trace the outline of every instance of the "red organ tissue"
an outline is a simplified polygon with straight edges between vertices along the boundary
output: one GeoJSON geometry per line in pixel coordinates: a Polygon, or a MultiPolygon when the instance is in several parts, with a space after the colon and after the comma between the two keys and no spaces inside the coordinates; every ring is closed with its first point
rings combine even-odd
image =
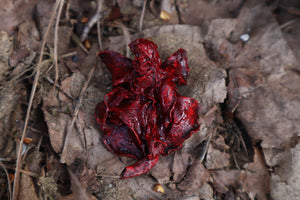
{"type": "Polygon", "coordinates": [[[104,134],[103,141],[108,150],[118,155],[131,157],[137,160],[134,164],[125,168],[122,174],[123,179],[137,176],[145,173],[155,166],[158,161],[160,155],[164,156],[181,148],[184,141],[199,129],[198,118],[199,107],[198,103],[195,99],[183,96],[178,93],[176,85],[186,85],[189,72],[187,60],[187,52],[183,49],[179,49],[162,63],[156,45],[152,41],[144,39],[138,39],[128,44],[135,56],[133,60],[113,51],[103,51],[99,53],[99,56],[106,65],[112,76],[113,86],[112,91],[105,96],[103,101],[97,105],[95,115],[101,130],[104,134]]]}

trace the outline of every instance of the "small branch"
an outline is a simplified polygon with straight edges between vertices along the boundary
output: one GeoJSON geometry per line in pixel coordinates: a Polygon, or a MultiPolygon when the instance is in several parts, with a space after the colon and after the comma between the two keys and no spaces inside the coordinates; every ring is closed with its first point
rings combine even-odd
{"type": "Polygon", "coordinates": [[[79,38],[76,34],[72,33],[72,35],[71,36],[73,41],[83,50],[85,54],[88,54],[89,52],[84,46],[79,38]]]}
{"type": "Polygon", "coordinates": [[[100,17],[101,19],[100,13],[102,9],[103,0],[98,0],[97,11],[97,28],[98,42],[99,48],[101,52],[103,50],[101,38],[100,25],[100,17]]]}
{"type": "Polygon", "coordinates": [[[85,27],[83,31],[83,33],[80,38],[81,41],[84,41],[87,37],[88,33],[89,33],[91,28],[93,27],[95,23],[97,23],[98,16],[97,12],[96,14],[92,16],[92,17],[89,21],[85,27]]]}
{"type": "Polygon", "coordinates": [[[233,159],[237,169],[241,169],[240,168],[237,161],[236,157],[233,151],[231,151],[232,153],[233,159]]]}
{"type": "Polygon", "coordinates": [[[67,53],[61,56],[59,56],[59,59],[69,57],[76,55],[77,55],[77,52],[75,51],[73,52],[67,53]]]}
{"type": "Polygon", "coordinates": [[[58,36],[58,31],[60,19],[62,11],[63,6],[64,4],[64,0],[58,0],[60,1],[59,4],[60,2],[59,9],[57,15],[55,26],[54,37],[54,57],[55,73],[55,80],[54,85],[52,91],[53,95],[54,94],[54,90],[56,85],[57,85],[58,77],[59,79],[58,64],[58,57],[57,52],[58,36]]]}
{"type": "Polygon", "coordinates": [[[148,0],[144,0],[144,2],[141,15],[139,25],[139,33],[143,32],[142,31],[142,26],[145,12],[147,1],[148,0]]]}
{"type": "Polygon", "coordinates": [[[212,138],[216,131],[216,129],[212,132],[211,132],[207,140],[205,145],[204,150],[199,159],[201,163],[202,163],[204,159],[206,154],[207,154],[210,142],[212,138]]]}

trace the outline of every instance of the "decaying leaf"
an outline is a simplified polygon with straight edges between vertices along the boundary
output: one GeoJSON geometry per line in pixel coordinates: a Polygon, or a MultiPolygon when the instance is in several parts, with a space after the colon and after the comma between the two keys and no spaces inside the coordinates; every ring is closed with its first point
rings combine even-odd
{"type": "Polygon", "coordinates": [[[23,174],[22,173],[20,184],[20,192],[18,196],[18,199],[28,199],[37,200],[39,199],[37,194],[36,193],[33,180],[32,179],[30,176],[23,174]]]}
{"type": "Polygon", "coordinates": [[[191,166],[187,174],[185,179],[181,182],[179,183],[177,187],[181,190],[182,190],[188,193],[198,193],[196,192],[200,190],[203,185],[203,184],[208,182],[212,182],[212,179],[210,174],[204,166],[199,160],[195,160],[193,164],[191,166]]]}

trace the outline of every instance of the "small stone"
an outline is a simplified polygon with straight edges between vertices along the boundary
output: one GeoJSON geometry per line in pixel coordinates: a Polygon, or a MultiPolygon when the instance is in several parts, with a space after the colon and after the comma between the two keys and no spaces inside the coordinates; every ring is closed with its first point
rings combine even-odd
{"type": "Polygon", "coordinates": [[[250,37],[250,35],[248,34],[243,34],[241,35],[240,36],[240,40],[244,42],[245,42],[249,41],[250,37]]]}

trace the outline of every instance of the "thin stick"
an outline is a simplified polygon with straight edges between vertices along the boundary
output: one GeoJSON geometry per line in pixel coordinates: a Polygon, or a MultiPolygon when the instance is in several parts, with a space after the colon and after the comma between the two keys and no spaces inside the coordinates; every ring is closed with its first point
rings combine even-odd
{"type": "Polygon", "coordinates": [[[144,0],[142,11],[139,24],[139,33],[143,32],[142,31],[142,26],[145,12],[146,4],[147,4],[147,0],[144,0]]]}
{"type": "Polygon", "coordinates": [[[52,91],[53,94],[58,81],[59,76],[58,65],[58,57],[57,52],[58,36],[58,29],[61,15],[63,6],[64,4],[64,0],[56,0],[60,2],[59,9],[57,15],[55,26],[54,37],[54,58],[55,74],[55,78],[54,85],[52,91]]]}
{"type": "Polygon", "coordinates": [[[88,54],[89,52],[84,46],[76,34],[72,33],[71,38],[72,36],[72,40],[84,51],[84,53],[88,54]]]}
{"type": "Polygon", "coordinates": [[[62,58],[70,57],[78,54],[77,53],[76,51],[73,52],[67,53],[61,56],[59,56],[59,59],[62,58]]]}
{"type": "Polygon", "coordinates": [[[9,196],[10,198],[8,199],[12,200],[12,192],[10,180],[8,172],[4,164],[0,161],[0,164],[5,172],[5,173],[7,177],[8,185],[9,196]]]}
{"type": "Polygon", "coordinates": [[[278,28],[283,29],[288,26],[296,22],[298,20],[296,19],[289,21],[283,24],[278,28]]]}
{"type": "Polygon", "coordinates": [[[100,25],[100,13],[102,9],[103,0],[98,0],[97,13],[97,27],[98,43],[100,51],[102,51],[103,50],[101,38],[100,25]]]}
{"type": "Polygon", "coordinates": [[[83,32],[80,38],[81,41],[84,41],[87,37],[90,30],[94,25],[96,22],[97,24],[97,12],[95,15],[94,14],[84,28],[83,32]]]}
{"type": "MultiPolygon", "coordinates": [[[[75,123],[75,121],[77,117],[79,110],[80,109],[83,96],[87,88],[93,74],[95,69],[96,65],[90,70],[88,77],[88,79],[85,83],[82,89],[79,97],[79,101],[75,108],[73,116],[71,123],[67,128],[67,131],[64,143],[63,151],[62,152],[66,151],[67,146],[68,146],[71,134],[72,131],[75,123]]],[[[63,163],[66,161],[62,160],[60,161],[63,163]]]]}
{"type": "Polygon", "coordinates": [[[15,160],[16,159],[10,158],[4,158],[0,157],[0,161],[6,161],[7,162],[15,160]]]}
{"type": "Polygon", "coordinates": [[[237,161],[236,157],[233,151],[232,150],[232,154],[234,162],[237,168],[240,169],[240,168],[237,161]]]}
{"type": "Polygon", "coordinates": [[[212,132],[211,132],[205,145],[204,150],[204,151],[200,157],[200,162],[203,162],[204,159],[206,154],[207,154],[210,142],[212,138],[216,131],[216,129],[212,132]]]}
{"type": "Polygon", "coordinates": [[[20,171],[21,173],[26,175],[29,176],[36,178],[39,178],[41,176],[39,174],[32,172],[21,169],[20,171]]]}
{"type": "Polygon", "coordinates": [[[38,133],[42,136],[49,136],[49,135],[43,132],[29,126],[28,129],[34,132],[38,133]]]}
{"type": "Polygon", "coordinates": [[[68,0],[66,8],[66,14],[65,12],[66,18],[66,20],[69,21],[70,19],[69,13],[70,7],[70,3],[71,5],[72,0],[68,0]]]}
{"type": "MultiPolygon", "coordinates": [[[[68,53],[64,55],[60,56],[59,55],[59,59],[64,58],[75,55],[78,53],[76,52],[70,52],[72,53],[68,53]]],[[[44,74],[48,74],[51,69],[52,71],[53,66],[54,65],[51,65],[44,74]]],[[[43,61],[43,63],[46,63],[51,61],[51,59],[50,59],[43,61]]]]}
{"type": "Polygon", "coordinates": [[[130,51],[130,49],[128,45],[130,42],[130,36],[129,32],[127,28],[122,22],[119,21],[115,23],[117,24],[121,27],[124,34],[125,39],[126,43],[126,56],[129,57],[130,51]]]}
{"type": "Polygon", "coordinates": [[[41,63],[43,58],[44,50],[46,42],[46,38],[47,38],[50,31],[50,26],[51,28],[54,18],[55,14],[58,8],[58,1],[56,1],[47,29],[45,34],[44,37],[41,49],[41,53],[39,59],[35,76],[34,81],[31,92],[28,106],[23,130],[21,139],[17,155],[16,167],[14,179],[13,194],[13,200],[17,200],[18,196],[19,188],[19,184],[20,174],[22,151],[23,143],[28,124],[30,114],[33,101],[38,83],[39,78],[40,74],[41,63]]]}
{"type": "MultiPolygon", "coordinates": [[[[114,22],[107,22],[107,25],[112,27],[121,28],[122,28],[120,25],[114,22]]],[[[128,31],[132,32],[133,33],[137,31],[132,28],[126,27],[128,31]]]]}
{"type": "Polygon", "coordinates": [[[102,177],[109,178],[113,178],[120,179],[120,176],[114,175],[107,175],[101,174],[97,174],[97,176],[102,177]]]}

